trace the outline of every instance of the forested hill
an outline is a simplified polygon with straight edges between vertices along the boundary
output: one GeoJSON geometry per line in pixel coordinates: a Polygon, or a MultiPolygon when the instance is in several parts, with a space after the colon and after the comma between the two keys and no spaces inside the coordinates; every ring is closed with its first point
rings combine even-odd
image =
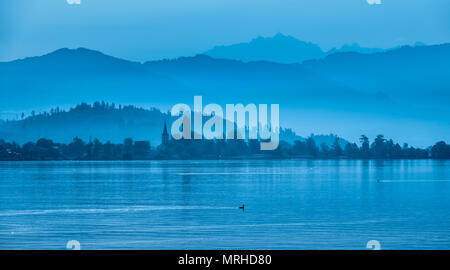
{"type": "Polygon", "coordinates": [[[159,143],[161,139],[161,133],[165,121],[169,121],[169,115],[155,108],[147,109],[140,108],[133,106],[123,106],[101,102],[97,102],[91,105],[83,103],[67,111],[60,110],[59,108],[53,109],[49,112],[38,114],[33,114],[18,121],[9,121],[0,123],[0,138],[9,141],[14,141],[20,143],[24,143],[30,141],[34,141],[41,138],[48,138],[60,142],[69,142],[76,136],[85,140],[89,140],[89,138],[98,138],[105,141],[118,142],[122,142],[124,138],[132,137],[138,140],[149,140],[153,143],[159,143]]]}
{"type": "MultiPolygon", "coordinates": [[[[147,109],[129,105],[130,106],[115,105],[114,103],[96,102],[92,104],[82,103],[73,108],[66,110],[55,108],[40,114],[23,115],[23,119],[15,121],[0,121],[0,139],[21,144],[45,138],[50,139],[56,142],[65,143],[71,142],[74,137],[78,137],[86,141],[96,138],[102,141],[110,141],[113,143],[121,143],[125,139],[130,137],[136,140],[141,140],[150,141],[152,145],[159,145],[161,142],[161,135],[164,123],[165,121],[170,129],[170,125],[174,119],[167,113],[163,113],[159,109],[153,108],[147,109]]],[[[280,134],[280,139],[292,144],[296,141],[306,141],[306,138],[298,135],[291,129],[287,128],[282,128],[280,134]]],[[[337,136],[332,134],[326,135],[316,135],[312,134],[311,136],[319,146],[324,143],[330,146],[334,143],[337,136]]],[[[349,142],[339,137],[339,142],[342,148],[349,142]]]]}

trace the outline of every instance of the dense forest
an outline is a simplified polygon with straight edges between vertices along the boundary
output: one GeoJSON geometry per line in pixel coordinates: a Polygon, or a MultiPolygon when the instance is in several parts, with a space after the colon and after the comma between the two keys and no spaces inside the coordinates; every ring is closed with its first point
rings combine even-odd
{"type": "Polygon", "coordinates": [[[273,151],[259,151],[260,142],[256,140],[170,140],[156,147],[151,147],[150,141],[134,141],[130,137],[119,144],[113,144],[109,142],[103,143],[97,139],[86,142],[77,137],[67,144],[57,143],[47,139],[40,139],[36,142],[31,142],[21,145],[0,140],[0,160],[5,161],[36,160],[140,160],[163,159],[285,159],[295,158],[316,159],[442,159],[450,159],[450,146],[444,142],[439,142],[427,149],[414,148],[405,144],[401,146],[391,140],[386,140],[383,135],[379,135],[370,143],[369,138],[363,135],[360,139],[360,144],[348,143],[342,148],[338,137],[332,147],[325,144],[317,145],[312,136],[305,141],[296,141],[292,144],[282,141],[277,149],[273,151]]]}

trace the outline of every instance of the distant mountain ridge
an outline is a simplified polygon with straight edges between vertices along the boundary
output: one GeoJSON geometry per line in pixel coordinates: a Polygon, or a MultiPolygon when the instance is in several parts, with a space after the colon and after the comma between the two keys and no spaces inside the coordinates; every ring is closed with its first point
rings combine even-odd
{"type": "Polygon", "coordinates": [[[315,44],[298,40],[290,36],[286,36],[279,33],[271,38],[258,37],[247,43],[242,43],[225,46],[217,46],[203,53],[215,58],[219,58],[239,60],[248,62],[251,61],[268,61],[282,63],[300,63],[306,60],[314,59],[323,57],[325,54],[319,46],[315,44]]]}
{"type": "Polygon", "coordinates": [[[204,55],[200,55],[169,60],[152,61],[141,64],[120,59],[84,48],[63,49],[38,57],[32,57],[14,61],[0,63],[0,84],[4,98],[0,100],[0,107],[6,110],[22,110],[39,107],[55,107],[61,104],[72,104],[102,100],[118,103],[135,104],[143,103],[172,105],[176,103],[190,101],[194,95],[201,94],[217,103],[228,103],[232,101],[253,102],[289,102],[295,104],[293,97],[300,97],[297,101],[310,103],[319,98],[330,105],[337,100],[345,101],[350,99],[361,100],[375,97],[338,84],[298,65],[291,65],[268,62],[254,62],[246,63],[235,60],[217,59],[204,55]],[[277,93],[274,100],[273,93],[277,93]]]}
{"type": "Polygon", "coordinates": [[[442,45],[419,46],[414,47],[406,46],[393,50],[371,54],[361,54],[352,52],[332,54],[323,59],[306,61],[302,66],[334,81],[339,82],[349,87],[369,92],[383,92],[395,99],[401,99],[408,102],[415,103],[429,104],[435,107],[450,105],[450,65],[450,44],[440,44],[442,45]]]}
{"type": "Polygon", "coordinates": [[[173,79],[150,73],[141,63],[120,59],[92,50],[84,48],[72,49],[63,48],[42,56],[26,58],[9,62],[0,62],[0,87],[3,97],[0,101],[0,107],[4,110],[22,110],[27,108],[46,107],[54,107],[64,104],[76,104],[82,102],[94,102],[98,100],[106,100],[118,103],[137,103],[142,100],[151,100],[155,102],[167,102],[169,98],[153,94],[157,91],[163,91],[172,96],[179,96],[184,97],[183,92],[188,88],[173,79]]]}
{"type": "Polygon", "coordinates": [[[322,50],[319,45],[309,42],[302,41],[291,36],[278,33],[272,37],[257,37],[248,42],[239,43],[226,46],[216,46],[202,54],[217,58],[240,60],[245,62],[258,61],[267,61],[287,64],[296,63],[302,63],[303,61],[323,58],[331,54],[343,52],[372,53],[387,51],[386,49],[376,48],[366,48],[359,46],[356,42],[350,45],[346,44],[339,48],[334,48],[328,51],[322,50]]]}
{"type": "MultiPolygon", "coordinates": [[[[0,62],[0,110],[17,112],[61,106],[73,106],[82,102],[93,103],[99,99],[120,104],[146,104],[161,108],[168,108],[177,103],[191,103],[194,95],[203,95],[205,103],[217,103],[222,105],[230,103],[280,104],[282,126],[288,126],[307,134],[320,129],[322,133],[342,133],[348,128],[356,127],[360,130],[387,130],[406,136],[416,135],[418,131],[431,138],[428,144],[442,139],[449,140],[443,135],[450,134],[450,124],[447,116],[450,112],[450,44],[425,46],[408,46],[381,52],[366,54],[351,52],[331,54],[322,59],[305,61],[301,64],[284,64],[265,61],[244,62],[239,60],[219,59],[204,55],[140,63],[120,59],[87,49],[62,49],[46,55],[7,62],[0,62]]],[[[417,145],[417,141],[404,137],[406,141],[417,145]]]]}

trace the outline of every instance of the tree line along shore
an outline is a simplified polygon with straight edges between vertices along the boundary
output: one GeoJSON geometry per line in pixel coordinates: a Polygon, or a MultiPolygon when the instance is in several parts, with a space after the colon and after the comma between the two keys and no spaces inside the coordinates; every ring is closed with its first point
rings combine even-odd
{"type": "Polygon", "coordinates": [[[39,161],[62,160],[154,160],[173,159],[177,160],[190,159],[292,159],[296,158],[311,159],[450,159],[450,145],[442,141],[435,144],[425,149],[412,147],[407,144],[401,145],[390,140],[385,139],[383,135],[378,135],[371,143],[367,136],[362,135],[359,144],[349,143],[342,147],[337,137],[332,145],[325,144],[317,145],[312,137],[302,141],[298,140],[290,143],[281,140],[277,149],[272,151],[261,151],[259,140],[183,140],[163,139],[163,143],[155,147],[151,146],[150,141],[135,141],[131,138],[127,138],[121,143],[102,142],[97,139],[90,140],[86,142],[76,136],[70,143],[56,143],[49,139],[40,139],[35,142],[30,142],[20,145],[13,142],[6,142],[0,139],[0,161],[39,161]]]}

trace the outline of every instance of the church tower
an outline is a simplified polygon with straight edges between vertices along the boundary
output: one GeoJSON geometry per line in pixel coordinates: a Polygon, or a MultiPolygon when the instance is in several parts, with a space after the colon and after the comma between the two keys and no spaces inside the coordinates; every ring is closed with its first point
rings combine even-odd
{"type": "Polygon", "coordinates": [[[164,127],[162,135],[162,145],[167,145],[169,141],[169,135],[167,131],[167,126],[165,121],[164,126],[164,127]]]}

